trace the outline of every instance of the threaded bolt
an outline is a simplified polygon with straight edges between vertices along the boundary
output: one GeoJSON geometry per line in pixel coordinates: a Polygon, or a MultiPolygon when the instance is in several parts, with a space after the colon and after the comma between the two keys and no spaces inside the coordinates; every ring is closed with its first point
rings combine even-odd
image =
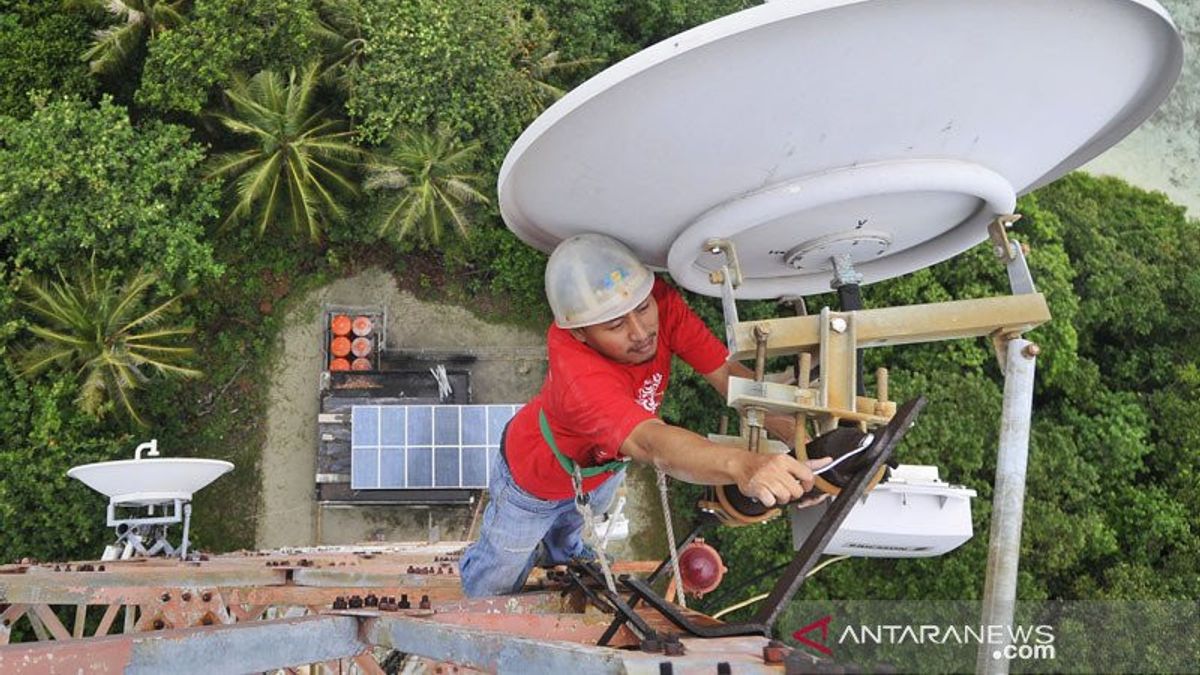
{"type": "Polygon", "coordinates": [[[785,644],[778,640],[771,640],[763,648],[763,659],[765,663],[772,664],[784,663],[785,658],[788,650],[785,644]]]}

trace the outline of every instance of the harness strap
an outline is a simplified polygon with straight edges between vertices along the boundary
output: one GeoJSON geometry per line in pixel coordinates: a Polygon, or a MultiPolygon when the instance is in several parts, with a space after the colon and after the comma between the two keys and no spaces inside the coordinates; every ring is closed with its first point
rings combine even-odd
{"type": "Polygon", "coordinates": [[[543,408],[539,413],[539,424],[542,435],[554,454],[563,470],[572,477],[587,478],[607,472],[616,472],[626,468],[629,462],[621,460],[613,460],[601,465],[590,467],[581,467],[575,462],[560,451],[555,441],[543,408]]]}

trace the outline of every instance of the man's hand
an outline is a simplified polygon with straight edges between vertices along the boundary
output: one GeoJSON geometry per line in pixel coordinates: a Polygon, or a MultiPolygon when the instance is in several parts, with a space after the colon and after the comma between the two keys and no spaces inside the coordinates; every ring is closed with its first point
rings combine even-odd
{"type": "Polygon", "coordinates": [[[812,489],[814,478],[813,470],[832,462],[831,458],[823,458],[802,463],[787,454],[770,455],[747,452],[741,460],[740,475],[736,485],[744,495],[756,499],[768,507],[799,500],[806,492],[812,489]]]}
{"type": "MultiPolygon", "coordinates": [[[[813,471],[831,462],[830,458],[822,458],[802,464],[789,454],[776,455],[753,453],[741,448],[714,443],[690,431],[667,424],[656,418],[647,420],[636,426],[621,446],[621,454],[634,460],[651,464],[679,480],[702,485],[735,485],[747,496],[759,500],[768,507],[798,499],[813,487],[814,477],[813,471]]],[[[801,503],[801,507],[819,502],[819,498],[801,503]]]]}

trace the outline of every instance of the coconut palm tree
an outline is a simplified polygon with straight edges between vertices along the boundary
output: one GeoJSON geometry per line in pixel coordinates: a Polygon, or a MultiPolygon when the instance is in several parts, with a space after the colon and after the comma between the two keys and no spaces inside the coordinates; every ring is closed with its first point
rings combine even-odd
{"type": "Polygon", "coordinates": [[[93,43],[82,55],[82,60],[89,62],[89,68],[94,73],[112,73],[121,69],[132,55],[148,40],[183,23],[189,0],[65,0],[68,6],[106,12],[118,21],[115,25],[95,31],[93,43]]]}
{"type": "Polygon", "coordinates": [[[313,3],[317,18],[310,29],[310,33],[325,55],[321,74],[322,80],[347,93],[356,73],[360,70],[365,59],[366,41],[363,26],[365,21],[364,13],[359,0],[317,0],[313,3]]]}
{"type": "Polygon", "coordinates": [[[481,174],[471,172],[472,161],[481,147],[478,143],[463,144],[446,130],[401,130],[394,133],[382,153],[369,165],[364,187],[369,191],[393,191],[383,197],[382,215],[377,224],[378,232],[400,239],[415,231],[418,236],[435,244],[439,243],[446,223],[451,223],[461,236],[467,236],[470,225],[466,208],[469,204],[489,202],[479,188],[486,182],[481,174]]]}
{"type": "Polygon", "coordinates": [[[345,121],[327,116],[328,110],[314,105],[320,66],[314,62],[299,72],[293,69],[286,79],[273,71],[265,70],[248,79],[240,77],[225,92],[230,111],[214,115],[226,129],[250,141],[250,148],[213,157],[208,176],[215,178],[229,178],[234,205],[226,220],[226,226],[252,218],[260,235],[277,222],[309,235],[313,241],[320,241],[326,222],[344,217],[343,195],[357,193],[357,186],[350,176],[362,152],[352,142],[353,135],[345,121]]]}
{"type": "Polygon", "coordinates": [[[525,19],[518,13],[513,13],[512,30],[515,37],[510,58],[513,67],[526,85],[524,97],[526,108],[533,117],[564,95],[566,90],[552,82],[578,69],[601,63],[602,59],[586,58],[562,60],[559,51],[552,46],[558,41],[557,33],[551,29],[544,11],[536,8],[531,17],[525,19]]]}
{"type": "Polygon", "coordinates": [[[93,259],[89,267],[68,278],[60,269],[57,281],[30,279],[22,284],[22,303],[32,314],[29,330],[39,339],[17,353],[18,373],[29,378],[55,365],[74,372],[80,384],[77,402],[86,413],[99,417],[106,413],[105,403],[112,400],[139,425],[145,426],[131,399],[132,392],[147,381],[152,371],[168,376],[193,378],[203,373],[184,365],[194,350],[178,343],[178,339],[193,332],[192,328],[169,323],[171,312],[182,296],[178,295],[147,310],[143,310],[148,293],[158,279],[153,273],[136,272],[122,283],[114,272],[98,272],[93,259]]]}

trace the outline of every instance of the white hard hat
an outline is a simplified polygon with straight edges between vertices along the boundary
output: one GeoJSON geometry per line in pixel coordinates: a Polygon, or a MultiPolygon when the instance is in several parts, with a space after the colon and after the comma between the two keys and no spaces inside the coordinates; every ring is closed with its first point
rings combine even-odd
{"type": "Polygon", "coordinates": [[[632,311],[649,295],[653,286],[654,276],[634,255],[627,246],[607,236],[595,234],[582,234],[564,240],[554,250],[547,264],[545,275],[546,295],[555,317],[556,324],[562,328],[577,328],[606,322],[632,311]]]}

